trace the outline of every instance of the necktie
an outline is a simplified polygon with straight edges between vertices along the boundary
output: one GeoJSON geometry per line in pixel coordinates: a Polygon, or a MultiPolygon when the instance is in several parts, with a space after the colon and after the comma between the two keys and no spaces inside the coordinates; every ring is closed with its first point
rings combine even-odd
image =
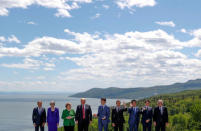
{"type": "Polygon", "coordinates": [[[85,112],[84,105],[82,105],[83,118],[84,120],[85,118],[85,112]]]}
{"type": "Polygon", "coordinates": [[[134,114],[136,114],[136,108],[134,106],[134,114]]]}

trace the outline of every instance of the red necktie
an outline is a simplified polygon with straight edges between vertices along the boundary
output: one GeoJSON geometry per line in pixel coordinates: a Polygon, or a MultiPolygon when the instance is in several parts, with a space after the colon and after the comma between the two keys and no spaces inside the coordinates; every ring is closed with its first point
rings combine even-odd
{"type": "Polygon", "coordinates": [[[84,104],[82,107],[83,117],[84,120],[85,118],[85,113],[84,104]]]}

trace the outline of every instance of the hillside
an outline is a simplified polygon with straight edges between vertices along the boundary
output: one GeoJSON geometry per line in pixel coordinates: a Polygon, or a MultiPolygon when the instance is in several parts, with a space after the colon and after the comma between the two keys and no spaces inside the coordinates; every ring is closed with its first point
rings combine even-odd
{"type": "MultiPolygon", "coordinates": [[[[188,90],[184,91],[175,93],[160,95],[153,96],[148,98],[151,102],[151,106],[154,108],[157,104],[156,104],[158,99],[162,99],[164,101],[164,105],[168,108],[169,120],[169,126],[167,127],[167,131],[201,131],[201,90],[188,90]]],[[[97,118],[93,118],[93,122],[92,123],[89,127],[89,131],[93,131],[98,130],[98,125],[97,118]]],[[[124,125],[124,131],[127,131],[129,126],[128,123],[128,114],[129,113],[125,112],[124,115],[126,121],[124,125]]],[[[145,105],[144,104],[145,99],[141,99],[137,101],[137,106],[141,108],[145,105]]],[[[107,131],[112,131],[113,129],[110,123],[109,126],[109,130],[107,131]]],[[[139,131],[142,131],[142,126],[143,125],[139,124],[139,131]]],[[[57,131],[64,131],[63,127],[62,127],[57,131]]],[[[154,126],[152,124],[152,130],[154,130],[154,126]]],[[[129,103],[126,105],[129,106],[129,103]]],[[[77,130],[77,125],[76,128],[77,130]]]]}
{"type": "Polygon", "coordinates": [[[94,88],[89,90],[85,92],[75,94],[70,97],[78,97],[95,98],[99,98],[103,97],[110,98],[117,98],[136,99],[140,99],[156,95],[161,94],[173,93],[189,90],[201,89],[201,79],[197,79],[195,80],[190,80],[184,83],[177,83],[170,85],[166,85],[156,86],[144,88],[120,88],[112,87],[104,89],[100,88],[94,88]]]}

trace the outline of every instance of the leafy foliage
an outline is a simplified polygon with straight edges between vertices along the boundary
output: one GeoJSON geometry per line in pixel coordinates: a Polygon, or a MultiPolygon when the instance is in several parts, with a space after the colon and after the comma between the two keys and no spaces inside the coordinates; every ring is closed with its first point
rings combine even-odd
{"type": "MultiPolygon", "coordinates": [[[[169,126],[167,127],[167,131],[201,131],[201,90],[194,90],[190,91],[185,91],[173,94],[160,95],[147,98],[151,101],[151,105],[153,108],[156,107],[157,100],[160,99],[164,100],[164,105],[168,108],[169,116],[169,126]]],[[[93,123],[89,126],[89,131],[98,131],[98,123],[96,118],[93,118],[93,123]]],[[[128,114],[129,113],[125,112],[124,115],[126,122],[124,125],[124,131],[127,131],[129,126],[128,125],[128,114]]],[[[145,106],[144,105],[144,101],[147,99],[142,99],[137,102],[137,103],[139,107],[145,106]]],[[[139,131],[142,131],[142,126],[143,125],[139,124],[139,131]]],[[[113,129],[110,123],[109,127],[109,131],[112,131],[113,129]]],[[[61,127],[58,131],[64,131],[61,127]]],[[[153,131],[154,130],[154,126],[152,126],[153,131]]],[[[128,107],[129,105],[131,103],[128,103],[128,107]]]]}

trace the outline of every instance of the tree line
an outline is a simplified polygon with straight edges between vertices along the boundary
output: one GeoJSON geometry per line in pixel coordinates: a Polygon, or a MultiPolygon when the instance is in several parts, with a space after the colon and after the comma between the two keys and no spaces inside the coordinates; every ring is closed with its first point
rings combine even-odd
{"type": "MultiPolygon", "coordinates": [[[[169,124],[167,128],[167,131],[201,131],[201,90],[194,90],[190,91],[185,91],[177,93],[172,94],[160,95],[155,96],[144,99],[138,100],[137,103],[138,107],[143,107],[144,105],[144,101],[148,99],[149,99],[151,103],[150,105],[154,108],[157,106],[157,100],[161,99],[164,101],[164,105],[168,108],[169,118],[169,124]]],[[[98,129],[98,122],[97,118],[93,118],[93,122],[92,123],[89,127],[89,131],[97,131],[98,129]]],[[[126,111],[124,114],[125,119],[124,130],[125,131],[129,130],[128,119],[128,114],[126,111]]],[[[113,130],[112,124],[110,124],[109,127],[109,131],[113,130]]],[[[143,125],[139,124],[139,131],[142,131],[142,126],[143,125]]],[[[59,128],[59,131],[63,131],[63,127],[59,128]]],[[[127,103],[128,107],[131,103],[127,103]]],[[[154,126],[152,126],[152,130],[154,130],[154,126]]]]}

